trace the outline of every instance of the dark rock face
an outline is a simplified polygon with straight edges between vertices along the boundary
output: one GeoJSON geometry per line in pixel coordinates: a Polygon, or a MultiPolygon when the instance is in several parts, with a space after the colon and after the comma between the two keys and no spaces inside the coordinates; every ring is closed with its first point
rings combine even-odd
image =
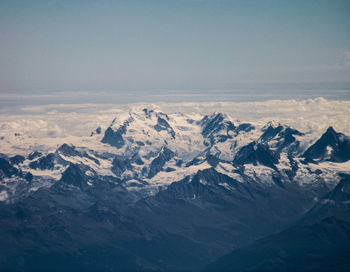
{"type": "Polygon", "coordinates": [[[259,163],[273,169],[277,169],[276,168],[275,164],[277,164],[279,158],[277,154],[276,154],[272,151],[265,145],[260,143],[252,142],[245,146],[240,149],[236,155],[233,161],[233,164],[238,166],[246,164],[252,164],[256,165],[259,163]]]}
{"type": "Polygon", "coordinates": [[[88,182],[88,180],[84,173],[83,173],[77,165],[73,164],[71,164],[63,173],[61,178],[60,181],[61,182],[72,185],[76,186],[79,188],[84,189],[88,188],[87,180],[88,182]]]}
{"type": "Polygon", "coordinates": [[[11,165],[12,164],[19,164],[24,162],[25,158],[25,157],[20,155],[16,155],[10,158],[11,165]]]}
{"type": "Polygon", "coordinates": [[[332,127],[329,127],[326,132],[322,135],[320,139],[316,141],[313,145],[308,148],[303,155],[307,162],[309,161],[313,162],[314,161],[321,161],[326,160],[334,162],[344,162],[350,160],[350,141],[348,137],[341,133],[337,133],[332,127]],[[327,148],[331,149],[329,152],[327,148]]]}
{"type": "Polygon", "coordinates": [[[220,160],[220,158],[219,160],[216,156],[212,155],[209,154],[206,159],[209,164],[214,168],[219,164],[220,160]]]}
{"type": "Polygon", "coordinates": [[[171,138],[175,139],[175,131],[173,129],[166,120],[160,117],[158,117],[157,122],[157,123],[154,127],[158,132],[164,130],[168,131],[168,133],[173,137],[171,138]]]}
{"type": "Polygon", "coordinates": [[[283,130],[283,126],[280,125],[275,128],[272,126],[268,126],[268,127],[264,132],[261,137],[260,136],[261,141],[266,142],[270,140],[276,136],[279,133],[283,130]]]}
{"type": "Polygon", "coordinates": [[[300,136],[303,135],[302,133],[297,130],[293,129],[289,127],[285,127],[281,125],[277,126],[278,127],[269,126],[265,129],[264,133],[260,136],[259,141],[263,143],[269,144],[272,146],[271,147],[275,148],[277,153],[280,153],[283,149],[288,147],[288,153],[291,154],[298,150],[299,144],[299,142],[297,142],[295,137],[296,135],[300,136]],[[276,141],[272,144],[271,145],[271,140],[276,141]]]}
{"type": "Polygon", "coordinates": [[[202,161],[202,160],[196,157],[194,158],[190,161],[191,162],[186,163],[186,167],[189,167],[193,165],[197,165],[201,163],[202,161]]]}
{"type": "Polygon", "coordinates": [[[150,167],[148,174],[148,178],[152,178],[153,177],[160,171],[161,171],[166,162],[168,161],[175,156],[175,153],[173,152],[165,146],[163,148],[156,158],[151,162],[150,167]]]}
{"type": "MultiPolygon", "coordinates": [[[[303,135],[302,133],[297,130],[286,127],[279,135],[280,137],[278,146],[277,146],[279,151],[280,151],[284,148],[289,146],[292,144],[296,143],[296,138],[293,136],[297,135],[299,136],[303,135]]],[[[292,149],[289,150],[289,153],[291,153],[297,149],[299,144],[298,142],[296,146],[294,146],[294,150],[292,149]]]]}
{"type": "Polygon", "coordinates": [[[37,160],[30,162],[29,166],[31,169],[50,170],[54,169],[55,165],[55,154],[51,153],[50,153],[47,155],[42,157],[37,160]]]}
{"type": "Polygon", "coordinates": [[[150,110],[146,108],[144,108],[143,111],[145,113],[145,117],[147,118],[151,118],[151,117],[154,112],[154,110],[150,110]]]}
{"type": "MultiPolygon", "coordinates": [[[[10,177],[17,174],[18,173],[18,169],[12,166],[6,159],[2,158],[0,158],[0,170],[6,177],[10,177]]],[[[1,178],[1,174],[0,176],[1,178]]]]}
{"type": "Polygon", "coordinates": [[[218,130],[221,124],[224,119],[223,115],[220,113],[216,114],[211,115],[213,116],[206,116],[201,120],[200,124],[202,127],[202,135],[206,137],[207,137],[214,132],[212,131],[218,130]]]}
{"type": "Polygon", "coordinates": [[[112,172],[116,174],[117,176],[121,176],[127,169],[130,170],[132,169],[131,163],[129,159],[124,157],[118,156],[116,156],[113,161],[113,163],[112,172]]]}
{"type": "Polygon", "coordinates": [[[29,172],[27,172],[24,177],[27,181],[31,182],[33,179],[33,174],[29,172]]]}
{"type": "Polygon", "coordinates": [[[28,159],[31,160],[32,160],[38,157],[42,156],[42,153],[37,151],[35,151],[33,152],[28,155],[28,159]]]}
{"type": "Polygon", "coordinates": [[[106,143],[117,148],[120,148],[124,146],[125,142],[122,136],[122,134],[119,130],[115,131],[113,131],[113,129],[109,127],[105,132],[105,134],[102,140],[102,143],[106,143]]]}
{"type": "Polygon", "coordinates": [[[224,120],[224,115],[220,114],[222,113],[218,113],[210,116],[206,116],[201,120],[199,124],[201,125],[202,129],[202,135],[210,140],[211,144],[213,144],[216,142],[223,142],[232,137],[229,133],[230,131],[234,131],[235,127],[233,123],[227,120],[224,120]],[[223,134],[220,134],[221,131],[223,131],[223,134]]]}
{"type": "Polygon", "coordinates": [[[79,152],[74,146],[68,145],[65,143],[62,145],[57,149],[55,154],[56,156],[57,162],[58,160],[61,164],[65,165],[68,163],[64,160],[63,160],[61,155],[63,155],[69,157],[75,157],[73,156],[83,157],[87,158],[93,161],[97,164],[99,165],[100,164],[99,160],[91,156],[86,152],[79,152]]]}
{"type": "Polygon", "coordinates": [[[74,146],[71,146],[64,143],[64,144],[60,146],[57,150],[57,152],[58,152],[66,156],[79,156],[80,154],[79,152],[75,150],[74,146]]]}
{"type": "MultiPolygon", "coordinates": [[[[125,145],[125,140],[123,139],[123,135],[126,133],[127,129],[127,128],[132,120],[131,119],[127,120],[115,131],[110,127],[109,126],[105,132],[103,139],[100,141],[103,143],[105,143],[115,147],[119,149],[125,145]]],[[[113,120],[112,125],[114,122],[113,120]]]]}
{"type": "Polygon", "coordinates": [[[142,159],[141,158],[137,152],[131,159],[131,162],[133,162],[137,164],[138,165],[143,165],[144,163],[142,159]]]}
{"type": "Polygon", "coordinates": [[[241,132],[248,132],[255,129],[256,128],[252,125],[248,123],[244,123],[239,125],[235,128],[235,131],[237,134],[241,132]]]}

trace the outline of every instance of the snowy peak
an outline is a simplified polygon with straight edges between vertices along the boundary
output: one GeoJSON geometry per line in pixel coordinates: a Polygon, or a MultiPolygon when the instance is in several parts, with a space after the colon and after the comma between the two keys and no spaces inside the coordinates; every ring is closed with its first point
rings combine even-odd
{"type": "Polygon", "coordinates": [[[273,138],[283,130],[283,126],[281,125],[276,126],[278,127],[274,127],[273,125],[269,125],[262,130],[265,132],[261,135],[260,140],[263,142],[267,142],[271,140],[273,138]]]}
{"type": "Polygon", "coordinates": [[[65,139],[66,143],[50,148],[41,148],[37,151],[29,150],[29,156],[15,155],[4,156],[1,175],[6,193],[14,190],[17,183],[9,184],[7,180],[32,180],[32,187],[36,190],[42,186],[50,186],[58,181],[70,166],[71,176],[80,172],[72,170],[76,165],[86,178],[97,181],[94,186],[102,180],[107,180],[119,184],[129,190],[139,190],[146,194],[154,192],[186,177],[191,177],[200,170],[213,169],[220,173],[244,183],[253,180],[263,184],[274,184],[277,178],[280,185],[292,180],[301,184],[312,184],[317,181],[335,184],[338,180],[339,169],[348,171],[348,164],[333,164],[332,162],[342,162],[349,157],[349,141],[347,137],[331,128],[310,148],[310,140],[320,136],[311,134],[305,135],[299,131],[282,124],[269,122],[264,127],[262,123],[244,123],[238,120],[233,123],[233,118],[219,112],[204,116],[198,113],[163,113],[159,109],[139,107],[128,111],[120,112],[107,127],[101,124],[106,129],[99,134],[79,139],[65,139]],[[324,162],[321,167],[308,162],[314,162],[310,159],[303,164],[302,152],[308,147],[310,149],[305,154],[314,160],[321,158],[324,162]],[[330,151],[328,158],[322,152],[330,151]],[[25,178],[26,173],[31,173],[32,177],[25,178]]]}
{"type": "Polygon", "coordinates": [[[202,120],[201,119],[200,124],[202,128],[202,135],[205,137],[207,137],[215,131],[217,131],[222,124],[222,123],[224,119],[224,115],[220,113],[215,113],[209,116],[208,115],[204,116],[202,120]]]}
{"type": "Polygon", "coordinates": [[[63,144],[55,151],[66,156],[75,156],[80,155],[78,151],[76,151],[74,146],[71,146],[65,143],[63,144]]]}
{"type": "Polygon", "coordinates": [[[269,147],[278,152],[280,152],[286,148],[291,146],[292,145],[294,146],[288,150],[288,154],[289,153],[296,151],[298,147],[299,143],[296,139],[295,136],[301,136],[304,134],[296,130],[291,128],[287,126],[283,126],[279,124],[276,126],[274,126],[270,124],[263,129],[264,133],[260,136],[259,140],[260,142],[268,144],[269,147]]]}
{"type": "Polygon", "coordinates": [[[323,161],[342,162],[348,161],[350,158],[350,139],[342,133],[338,133],[330,126],[325,133],[311,146],[307,149],[303,155],[306,161],[317,162],[323,161]]]}
{"type": "Polygon", "coordinates": [[[108,144],[121,150],[124,146],[128,148],[136,143],[140,146],[142,146],[147,142],[156,140],[160,142],[163,142],[167,140],[174,140],[176,136],[175,129],[171,126],[169,116],[166,114],[156,110],[147,108],[141,109],[136,108],[129,111],[128,114],[122,113],[113,120],[111,124],[106,130],[102,139],[101,142],[108,144]]]}
{"type": "Polygon", "coordinates": [[[273,169],[276,169],[275,163],[277,165],[279,156],[272,151],[271,151],[267,145],[261,143],[253,142],[252,142],[247,145],[242,147],[238,152],[235,157],[233,161],[233,164],[237,166],[241,166],[245,164],[251,164],[256,165],[260,164],[269,167],[273,169]]]}
{"type": "Polygon", "coordinates": [[[207,115],[200,121],[200,125],[202,128],[201,134],[206,138],[210,139],[211,146],[212,145],[218,142],[223,142],[230,138],[232,138],[233,132],[235,129],[235,125],[229,120],[227,120],[227,116],[220,113],[215,113],[209,116],[207,115]]]}

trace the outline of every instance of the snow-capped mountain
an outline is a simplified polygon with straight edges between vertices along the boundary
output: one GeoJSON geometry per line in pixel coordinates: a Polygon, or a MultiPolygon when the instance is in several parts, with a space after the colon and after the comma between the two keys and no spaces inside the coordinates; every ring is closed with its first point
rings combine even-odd
{"type": "MultiPolygon", "coordinates": [[[[150,108],[136,107],[113,116],[107,124],[96,124],[96,128],[86,136],[73,138],[69,141],[50,143],[43,142],[39,149],[24,149],[11,145],[4,150],[11,150],[0,155],[0,222],[4,227],[0,233],[0,242],[7,246],[1,247],[0,256],[7,257],[0,265],[3,269],[28,267],[34,270],[40,268],[35,260],[45,258],[41,268],[48,267],[51,261],[61,265],[58,269],[79,267],[94,269],[159,270],[198,269],[235,248],[265,235],[275,233],[301,217],[321,199],[332,191],[339,191],[336,186],[344,174],[350,174],[349,137],[329,127],[323,134],[299,130],[284,124],[271,121],[263,124],[236,120],[233,116],[216,112],[211,114],[187,113],[166,113],[154,107],[150,108]],[[30,257],[17,264],[18,254],[29,251],[30,257]],[[23,240],[13,230],[23,231],[23,240]],[[29,242],[40,236],[40,241],[35,244],[29,242]],[[47,250],[55,253],[54,257],[46,255],[47,250]],[[150,248],[155,252],[151,257],[148,253],[150,248]]],[[[11,139],[4,137],[2,144],[12,144],[11,139]]]]}
{"type": "Polygon", "coordinates": [[[326,132],[307,145],[311,136],[287,126],[270,122],[261,128],[253,124],[236,121],[231,117],[220,113],[202,116],[198,114],[167,114],[154,109],[142,108],[125,112],[116,116],[103,132],[99,126],[92,134],[90,139],[81,141],[79,146],[75,146],[70,143],[63,143],[50,152],[45,153],[28,149],[27,156],[2,154],[1,162],[2,192],[4,202],[17,195],[17,187],[25,183],[31,191],[36,190],[42,186],[50,186],[59,180],[71,164],[75,165],[80,169],[87,180],[106,179],[120,184],[129,190],[140,190],[150,193],[154,193],[174,182],[195,174],[201,170],[212,168],[219,172],[243,182],[249,178],[266,184],[295,182],[301,184],[323,183],[332,188],[338,180],[337,173],[350,171],[349,138],[330,127],[326,132]],[[95,143],[96,149],[90,148],[95,143]]]}

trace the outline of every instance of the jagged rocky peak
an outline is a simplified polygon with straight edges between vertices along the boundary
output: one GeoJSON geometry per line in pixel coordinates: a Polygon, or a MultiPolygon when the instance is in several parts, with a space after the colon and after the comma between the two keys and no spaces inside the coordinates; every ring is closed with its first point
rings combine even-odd
{"type": "Polygon", "coordinates": [[[262,128],[263,134],[261,135],[259,140],[263,142],[268,142],[273,139],[279,138],[283,138],[287,140],[294,135],[298,135],[299,136],[304,135],[301,132],[288,126],[281,125],[280,123],[269,122],[263,129],[262,128]]]}
{"type": "Polygon", "coordinates": [[[263,133],[258,140],[263,143],[267,143],[271,149],[272,148],[278,152],[281,152],[284,148],[289,147],[293,144],[293,148],[288,148],[288,153],[292,153],[298,150],[299,143],[295,137],[296,136],[301,136],[304,134],[297,130],[289,127],[290,126],[284,126],[278,123],[269,122],[263,129],[263,133]]]}
{"type": "Polygon", "coordinates": [[[124,113],[119,116],[113,119],[113,120],[108,128],[107,128],[101,141],[103,143],[105,143],[115,147],[119,149],[123,147],[125,145],[125,141],[123,137],[124,134],[126,134],[128,127],[134,120],[130,113],[124,113]]]}
{"type": "Polygon", "coordinates": [[[266,125],[265,125],[263,129],[262,128],[263,133],[260,138],[261,141],[263,142],[267,142],[273,138],[283,130],[284,128],[281,124],[277,123],[277,124],[273,122],[270,122],[266,125]]]}
{"type": "Polygon", "coordinates": [[[79,153],[75,148],[73,145],[69,145],[65,143],[63,144],[55,151],[65,156],[75,156],[79,155],[79,153]]]}
{"type": "Polygon", "coordinates": [[[135,107],[126,112],[121,113],[118,116],[106,130],[103,137],[102,142],[120,149],[125,146],[129,147],[129,141],[132,146],[135,143],[141,146],[149,139],[151,142],[158,141],[162,138],[172,140],[176,138],[176,133],[174,129],[171,125],[171,121],[168,115],[155,108],[145,108],[135,107]]]}
{"type": "Polygon", "coordinates": [[[205,138],[211,135],[216,132],[218,132],[226,128],[227,132],[229,130],[233,130],[235,127],[233,123],[231,121],[227,120],[227,116],[221,113],[216,112],[210,115],[208,115],[204,116],[202,120],[201,119],[200,124],[202,128],[202,134],[205,138]]]}
{"type": "Polygon", "coordinates": [[[265,144],[253,141],[239,149],[233,161],[233,165],[240,166],[246,164],[251,164],[255,165],[260,164],[269,167],[273,169],[277,169],[276,168],[275,164],[278,164],[279,158],[278,154],[269,149],[269,147],[265,144]]]}
{"type": "Polygon", "coordinates": [[[101,141],[102,143],[106,143],[117,148],[120,148],[124,146],[125,142],[124,138],[123,140],[123,135],[126,133],[127,127],[130,123],[129,120],[126,120],[117,130],[113,130],[113,129],[111,126],[106,129],[103,139],[101,141]]]}
{"type": "MultiPolygon", "coordinates": [[[[228,139],[232,138],[232,136],[236,134],[235,129],[236,128],[234,124],[229,120],[227,116],[221,113],[213,113],[213,114],[209,116],[209,115],[204,116],[200,122],[199,120],[199,124],[202,128],[201,134],[210,141],[210,144],[213,145],[218,142],[224,142],[228,139]]],[[[208,145],[207,140],[205,141],[206,145],[208,145]]]]}
{"type": "Polygon", "coordinates": [[[82,189],[83,189],[87,188],[88,184],[88,178],[78,166],[74,164],[70,164],[68,168],[63,172],[61,177],[60,182],[62,182],[69,185],[73,185],[82,189]]]}
{"type": "Polygon", "coordinates": [[[46,155],[41,157],[40,158],[29,163],[29,167],[32,169],[49,170],[53,170],[55,166],[56,160],[57,159],[55,154],[54,153],[50,153],[46,155]]]}
{"type": "Polygon", "coordinates": [[[124,134],[119,131],[120,130],[115,131],[110,127],[108,127],[105,132],[103,139],[100,142],[108,144],[117,148],[120,148],[124,146],[125,142],[122,135],[124,134]]]}
{"type": "MultiPolygon", "coordinates": [[[[154,127],[158,132],[163,130],[168,131],[168,132],[174,140],[175,138],[175,131],[173,129],[166,120],[159,116],[158,116],[157,120],[157,124],[154,127]]],[[[170,119],[167,117],[166,115],[167,119],[170,119]]]]}
{"type": "Polygon", "coordinates": [[[157,157],[155,157],[152,161],[150,165],[148,174],[148,178],[152,178],[153,177],[159,172],[162,170],[164,165],[171,159],[176,155],[174,152],[167,147],[165,146],[163,146],[157,157]]]}
{"type": "MultiPolygon", "coordinates": [[[[6,156],[0,156],[0,181],[1,181],[5,178],[9,178],[14,177],[17,179],[24,179],[30,182],[33,180],[33,175],[31,172],[23,171],[20,167],[18,168],[12,165],[14,164],[15,165],[23,162],[24,161],[24,157],[19,155],[16,155],[16,156],[9,158],[6,156]],[[16,158],[15,162],[13,162],[13,158],[16,158]],[[17,161],[20,160],[20,162],[17,161]]],[[[1,189],[1,184],[0,187],[1,189]]]]}
{"type": "Polygon", "coordinates": [[[350,158],[350,139],[345,135],[341,133],[336,132],[333,127],[329,127],[323,135],[312,145],[307,149],[303,155],[307,162],[319,162],[323,161],[342,162],[348,161],[350,158]]]}

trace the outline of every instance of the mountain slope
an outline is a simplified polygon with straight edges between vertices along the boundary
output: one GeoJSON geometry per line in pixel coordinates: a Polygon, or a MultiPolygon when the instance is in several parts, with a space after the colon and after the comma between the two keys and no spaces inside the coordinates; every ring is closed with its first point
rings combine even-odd
{"type": "Polygon", "coordinates": [[[326,132],[322,135],[320,139],[316,141],[313,145],[308,148],[303,155],[307,161],[321,161],[326,160],[334,162],[344,162],[350,160],[350,139],[341,133],[337,133],[332,127],[329,127],[326,132]]]}
{"type": "Polygon", "coordinates": [[[316,223],[307,225],[300,225],[288,229],[282,232],[257,241],[251,246],[236,250],[226,256],[221,258],[207,267],[207,271],[348,271],[350,266],[349,256],[350,252],[350,223],[333,217],[328,217],[316,223]]]}
{"type": "Polygon", "coordinates": [[[348,257],[350,256],[350,212],[349,176],[343,176],[343,178],[335,188],[324,196],[303,218],[299,223],[281,232],[256,241],[252,245],[238,249],[229,254],[219,259],[207,267],[207,270],[224,271],[348,271],[350,267],[350,261],[348,257]]]}
{"type": "MultiPolygon", "coordinates": [[[[179,113],[167,114],[155,108],[138,108],[120,113],[109,124],[100,126],[86,137],[67,138],[48,147],[44,143],[36,149],[15,148],[19,153],[0,154],[0,270],[9,268],[17,270],[51,270],[52,266],[60,270],[71,268],[83,270],[192,270],[199,269],[236,248],[244,246],[260,238],[280,231],[292,224],[310,210],[308,217],[314,219],[299,223],[306,227],[294,231],[302,236],[314,229],[334,229],[335,233],[346,240],[340,232],[349,213],[336,212],[347,207],[347,182],[337,184],[341,178],[338,173],[350,174],[350,161],[331,160],[321,156],[308,160],[302,155],[314,144],[322,140],[317,133],[303,133],[283,124],[242,122],[222,113],[206,114],[179,113]]],[[[342,151],[337,149],[347,138],[338,132],[322,145],[321,150],[330,145],[339,159],[342,151]]],[[[324,236],[332,243],[335,238],[324,236]]]]}

